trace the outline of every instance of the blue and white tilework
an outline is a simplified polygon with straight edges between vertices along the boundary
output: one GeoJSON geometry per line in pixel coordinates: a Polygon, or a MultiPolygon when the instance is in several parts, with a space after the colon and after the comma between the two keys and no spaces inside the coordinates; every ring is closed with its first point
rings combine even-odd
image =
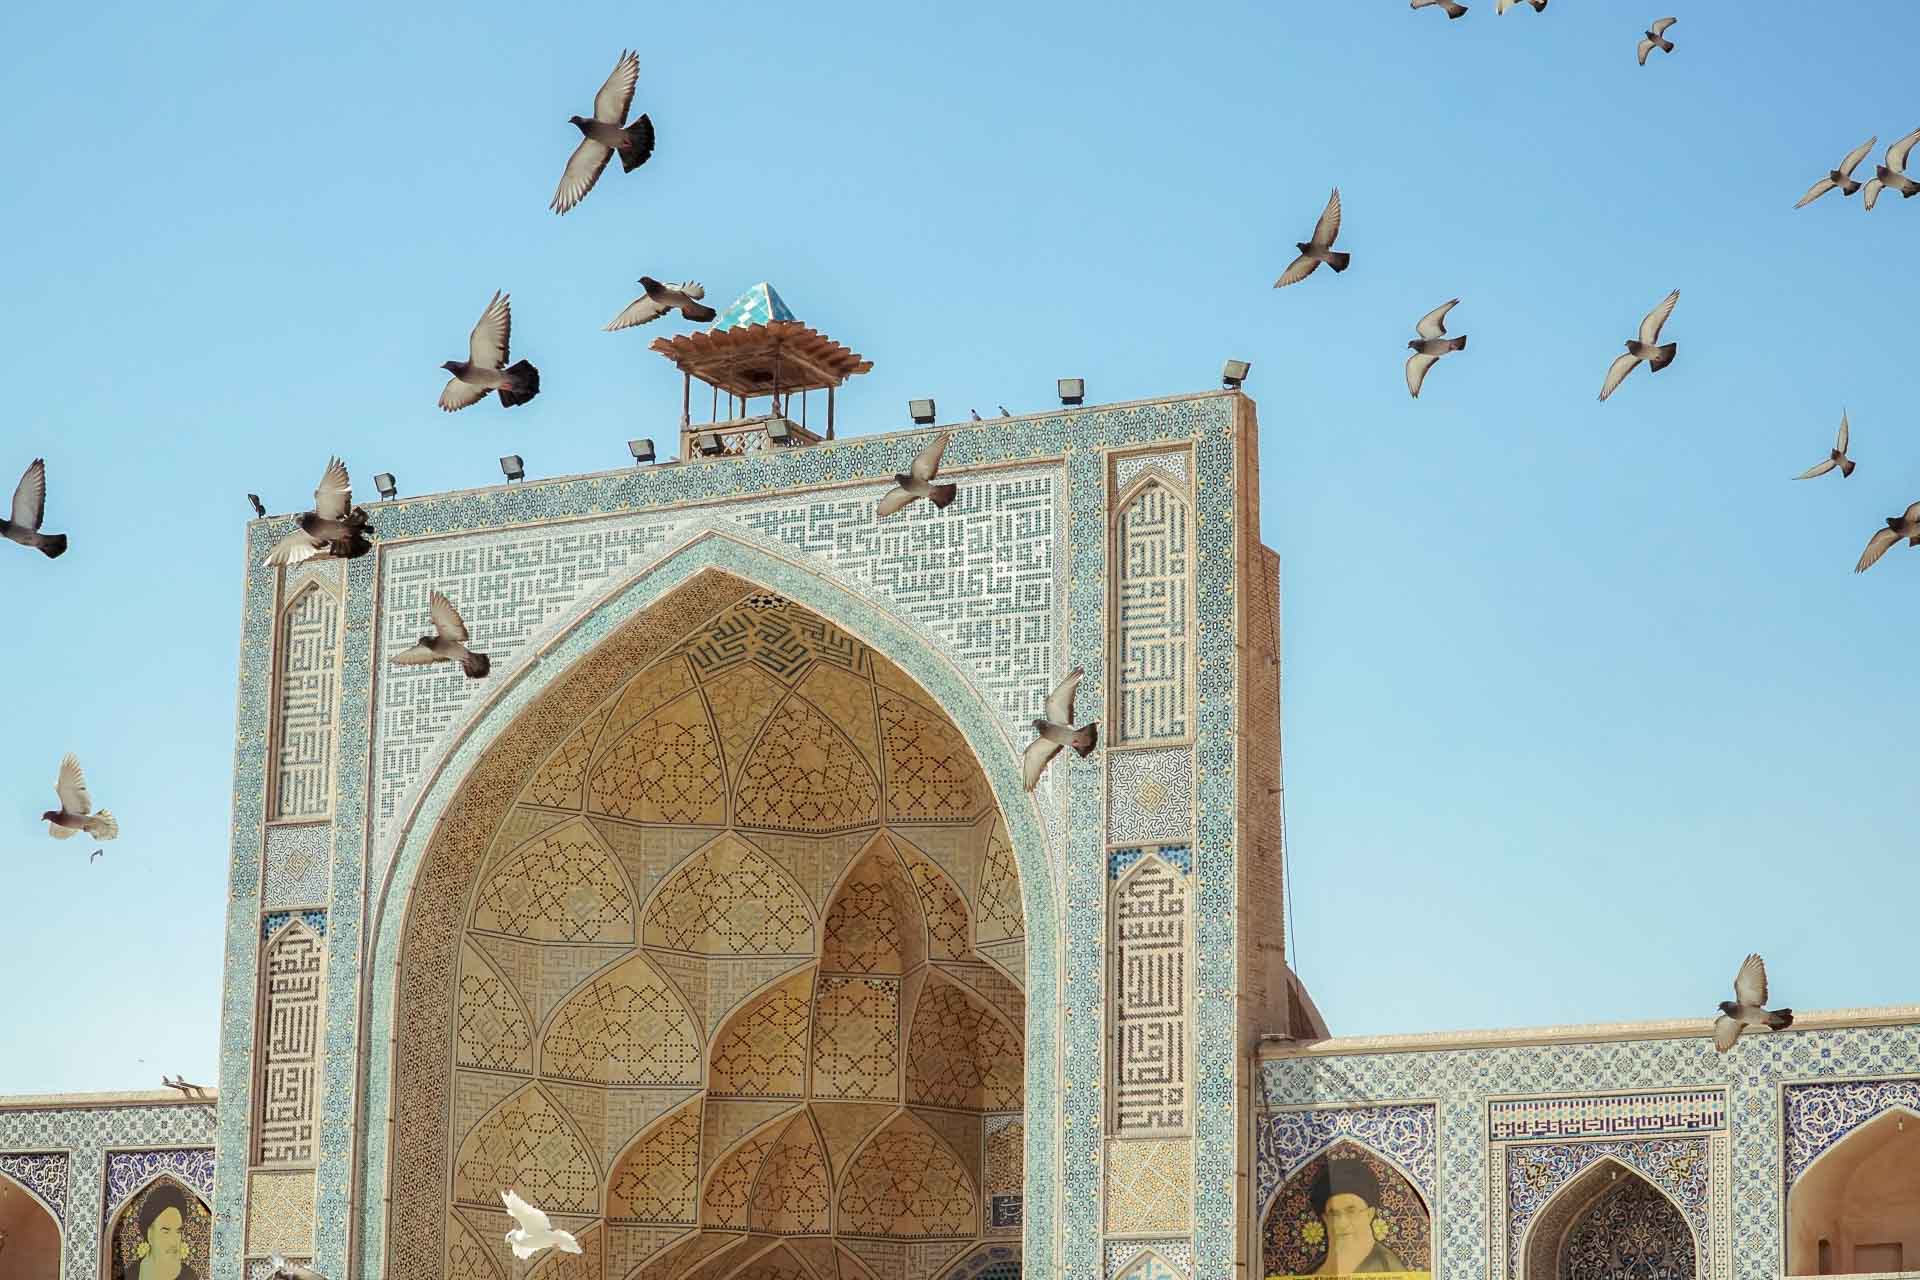
{"type": "Polygon", "coordinates": [[[1132,1240],[1109,1243],[1105,1248],[1103,1273],[1107,1280],[1112,1280],[1139,1263],[1145,1255],[1151,1254],[1170,1266],[1177,1277],[1191,1277],[1193,1273],[1193,1252],[1191,1240],[1183,1238],[1158,1240],[1132,1240]]]}
{"type": "Polygon", "coordinates": [[[324,937],[326,933],[326,912],[322,910],[310,910],[299,912],[271,912],[262,917],[261,936],[262,943],[268,941],[282,928],[297,918],[318,936],[324,937]]]}
{"type": "Polygon", "coordinates": [[[1890,1110],[1900,1109],[1920,1119],[1920,1075],[1906,1078],[1861,1081],[1788,1084],[1783,1088],[1784,1186],[1788,1191],[1813,1162],[1861,1125],[1890,1110]]]}
{"type": "Polygon", "coordinates": [[[1183,844],[1141,846],[1112,850],[1107,857],[1109,879],[1118,879],[1149,853],[1153,853],[1183,873],[1190,874],[1192,870],[1191,847],[1183,844]]]}
{"type": "MultiPolygon", "coordinates": [[[[1492,1276],[1522,1275],[1521,1253],[1530,1226],[1543,1208],[1578,1175],[1600,1161],[1609,1160],[1644,1177],[1679,1208],[1694,1233],[1697,1257],[1726,1259],[1726,1241],[1717,1241],[1714,1217],[1715,1164],[1709,1138],[1703,1135],[1608,1142],[1574,1142],[1506,1145],[1501,1150],[1505,1171],[1505,1270],[1496,1265],[1492,1276]]],[[[1700,1269],[1717,1278],[1723,1269],[1704,1264],[1700,1269]]]]}
{"type": "Polygon", "coordinates": [[[67,1152],[10,1153],[0,1152],[0,1174],[29,1190],[64,1226],[69,1182],[69,1158],[67,1152]]]}
{"type": "Polygon", "coordinates": [[[1108,754],[1108,843],[1113,844],[1189,840],[1192,836],[1194,780],[1194,752],[1188,747],[1118,751],[1108,754]]]}
{"type": "Polygon", "coordinates": [[[312,907],[326,902],[328,869],[332,846],[332,830],[329,822],[269,826],[266,834],[263,906],[270,908],[312,907]]]}
{"type": "Polygon", "coordinates": [[[1343,1139],[1365,1147],[1403,1172],[1431,1207],[1437,1187],[1437,1147],[1435,1107],[1431,1104],[1416,1103],[1385,1106],[1277,1110],[1267,1114],[1257,1127],[1256,1212],[1263,1216],[1269,1202],[1287,1178],[1335,1142],[1343,1139]]]}

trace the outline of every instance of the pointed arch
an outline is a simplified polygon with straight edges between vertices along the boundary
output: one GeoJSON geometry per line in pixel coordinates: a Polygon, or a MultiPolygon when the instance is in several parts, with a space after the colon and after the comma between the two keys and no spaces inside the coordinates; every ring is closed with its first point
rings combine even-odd
{"type": "Polygon", "coordinates": [[[709,1057],[708,1090],[710,1095],[800,1099],[805,1093],[810,1053],[813,993],[817,967],[808,965],[771,983],[745,1001],[726,1017],[713,1037],[709,1057]]]}
{"type": "Polygon", "coordinates": [[[840,1232],[908,1237],[947,1237],[977,1234],[979,1194],[960,1156],[932,1129],[908,1111],[902,1111],[874,1131],[849,1159],[847,1171],[836,1192],[837,1225],[840,1232]]]}
{"type": "Polygon", "coordinates": [[[815,950],[814,912],[806,894],[779,863],[729,831],[683,862],[663,879],[646,908],[642,938],[647,946],[707,955],[812,955],[815,950]]]}
{"type": "Polygon", "coordinates": [[[701,1186],[699,1217],[703,1229],[746,1231],[751,1197],[766,1156],[777,1144],[794,1117],[794,1111],[784,1111],[754,1128],[716,1157],[701,1186]]]}
{"type": "Polygon", "coordinates": [[[1191,495],[1162,468],[1149,466],[1114,500],[1110,541],[1112,593],[1116,603],[1109,654],[1111,741],[1115,744],[1186,743],[1193,738],[1192,644],[1194,541],[1191,495]]]}
{"type": "Polygon", "coordinates": [[[791,1119],[763,1160],[748,1198],[748,1228],[752,1232],[785,1235],[826,1235],[831,1228],[830,1215],[834,1192],[825,1154],[825,1143],[808,1108],[791,1119]]]}
{"type": "Polygon", "coordinates": [[[316,1145],[326,944],[322,935],[296,914],[262,947],[260,965],[262,976],[257,1025],[262,1031],[257,1052],[253,1123],[253,1157],[257,1164],[301,1164],[312,1160],[316,1145]]]}
{"type": "Polygon", "coordinates": [[[1684,1238],[1691,1260],[1705,1256],[1705,1249],[1683,1207],[1666,1190],[1630,1163],[1607,1154],[1591,1163],[1554,1192],[1536,1211],[1519,1244],[1513,1280],[1560,1280],[1566,1248],[1575,1230],[1609,1197],[1628,1187],[1642,1188],[1666,1207],[1684,1238]]]}
{"type": "Polygon", "coordinates": [[[1809,1163],[1789,1188],[1786,1206],[1787,1275],[1820,1274],[1820,1244],[1827,1243],[1837,1272],[1885,1269],[1880,1258],[1855,1259],[1860,1246],[1899,1246],[1903,1266],[1912,1268],[1920,1258],[1920,1110],[1895,1100],[1861,1120],[1809,1163]]]}
{"type": "Polygon", "coordinates": [[[1020,1036],[988,1002],[936,969],[930,972],[915,1001],[907,1037],[906,1070],[906,1102],[981,1112],[1021,1111],[1024,1100],[1023,1057],[1020,1036]]]}
{"type": "Polygon", "coordinates": [[[1115,1132],[1172,1135],[1189,1132],[1191,1059],[1187,1012],[1192,1001],[1191,918],[1191,878],[1185,869],[1155,852],[1144,855],[1113,884],[1109,898],[1111,984],[1110,1124],[1115,1132]]]}
{"type": "Polygon", "coordinates": [[[860,854],[850,861],[829,896],[821,930],[821,970],[828,973],[905,976],[926,962],[926,923],[919,893],[914,889],[897,850],[883,831],[874,835],[860,854]]]}
{"type": "Polygon", "coordinates": [[[702,1084],[704,1048],[698,1023],[683,996],[645,953],[637,950],[597,974],[562,1001],[542,1029],[539,1058],[540,1074],[558,1079],[613,1086],[702,1084]]]}
{"type": "Polygon", "coordinates": [[[1185,1280],[1186,1273],[1172,1264],[1151,1246],[1142,1246],[1115,1275],[1117,1280],[1185,1280]]]}
{"type": "Polygon", "coordinates": [[[797,693],[788,693],[769,715],[743,761],[736,783],[734,820],[738,826],[820,834],[880,822],[880,780],[851,739],[823,713],[797,693]]]}
{"type": "Polygon", "coordinates": [[[481,1118],[461,1140],[453,1166],[453,1198],[456,1203],[497,1209],[500,1189],[510,1187],[549,1213],[590,1214],[599,1212],[600,1190],[606,1179],[591,1145],[577,1123],[540,1083],[533,1082],[514,1092],[481,1118]]]}
{"type": "Polygon", "coordinates": [[[476,887],[470,928],[538,941],[589,942],[630,945],[636,941],[636,894],[628,876],[596,830],[585,818],[575,818],[539,833],[499,857],[476,887]]]}
{"type": "Polygon", "coordinates": [[[1313,1202],[1313,1185],[1337,1161],[1362,1163],[1379,1191],[1372,1201],[1380,1246],[1404,1264],[1406,1270],[1422,1273],[1431,1269],[1433,1252],[1432,1208],[1413,1177],[1403,1166],[1365,1142],[1340,1134],[1292,1167],[1260,1210],[1260,1240],[1262,1274],[1311,1275],[1326,1260],[1325,1228],[1314,1234],[1301,1229],[1301,1224],[1314,1222],[1320,1215],[1313,1202]]]}
{"type": "Polygon", "coordinates": [[[18,1267],[21,1275],[60,1275],[64,1244],[64,1230],[59,1212],[31,1186],[0,1168],[0,1197],[0,1232],[5,1234],[9,1265],[18,1267]]]}
{"type": "Polygon", "coordinates": [[[502,1070],[524,1075],[532,1074],[533,1018],[521,994],[490,957],[466,939],[462,939],[455,1031],[455,1062],[457,1066],[502,1070]]]}
{"type": "Polygon", "coordinates": [[[614,1162],[607,1193],[606,1214],[607,1219],[690,1226],[696,1222],[702,1106],[702,1100],[695,1096],[643,1130],[614,1162]]]}
{"type": "Polygon", "coordinates": [[[1418,1178],[1401,1162],[1375,1148],[1372,1144],[1348,1135],[1338,1135],[1313,1150],[1296,1164],[1267,1196],[1265,1203],[1259,1207],[1262,1222],[1273,1209],[1286,1185],[1318,1160],[1332,1155],[1343,1148],[1377,1161],[1406,1182],[1409,1191],[1425,1211],[1431,1214],[1433,1207],[1418,1178]]]}
{"type": "MultiPolygon", "coordinates": [[[[207,1275],[210,1262],[212,1225],[211,1210],[204,1195],[171,1170],[161,1169],[142,1181],[105,1214],[106,1229],[101,1239],[100,1250],[108,1276],[136,1260],[135,1250],[142,1241],[139,1222],[149,1200],[161,1196],[177,1211],[184,1204],[177,1233],[183,1259],[202,1275],[207,1275]]],[[[151,1225],[147,1241],[153,1242],[151,1225]]]]}

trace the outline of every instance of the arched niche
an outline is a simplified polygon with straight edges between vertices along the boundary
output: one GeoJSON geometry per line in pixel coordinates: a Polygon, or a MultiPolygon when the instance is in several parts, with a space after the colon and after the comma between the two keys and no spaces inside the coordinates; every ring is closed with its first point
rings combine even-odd
{"type": "Polygon", "coordinates": [[[1634,1169],[1611,1158],[1600,1159],[1562,1186],[1540,1209],[1530,1226],[1522,1246],[1523,1263],[1516,1280],[1608,1280],[1616,1274],[1690,1279],[1696,1274],[1697,1242],[1682,1210],[1666,1193],[1634,1169]]]}
{"type": "Polygon", "coordinates": [[[212,1221],[209,1207],[196,1191],[168,1173],[161,1173],[135,1191],[114,1214],[101,1245],[102,1280],[209,1280],[212,1221]],[[181,1268],[171,1271],[176,1256],[181,1268]]]}
{"type": "Polygon", "coordinates": [[[31,1189],[0,1171],[0,1276],[53,1277],[61,1274],[62,1252],[62,1234],[59,1222],[49,1206],[31,1189]]]}
{"type": "Polygon", "coordinates": [[[1376,1270],[1389,1261],[1398,1261],[1400,1270],[1417,1277],[1429,1274],[1433,1263],[1431,1209],[1408,1175],[1396,1163],[1360,1143],[1342,1137],[1305,1162],[1280,1184],[1263,1211],[1261,1237],[1262,1275],[1270,1278],[1314,1275],[1328,1258],[1328,1219],[1313,1206],[1315,1185],[1325,1173],[1335,1194],[1342,1186],[1367,1186],[1364,1176],[1357,1181],[1328,1170],[1331,1165],[1363,1165],[1378,1193],[1372,1193],[1373,1237],[1382,1254],[1368,1263],[1376,1270]]]}
{"type": "Polygon", "coordinates": [[[1909,1270],[1920,1267],[1920,1115],[1903,1106],[1894,1106],[1858,1126],[1816,1159],[1793,1185],[1787,1200],[1789,1275],[1839,1274],[1909,1270]],[[1823,1241],[1830,1271],[1821,1270],[1823,1241]]]}

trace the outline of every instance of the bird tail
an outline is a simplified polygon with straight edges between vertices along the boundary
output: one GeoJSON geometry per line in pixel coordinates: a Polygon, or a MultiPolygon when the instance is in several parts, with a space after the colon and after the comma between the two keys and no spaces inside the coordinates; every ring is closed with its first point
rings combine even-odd
{"type": "Polygon", "coordinates": [[[472,678],[484,678],[490,671],[490,659],[486,654],[467,651],[461,659],[461,666],[466,676],[472,678]]]}
{"type": "Polygon", "coordinates": [[[1854,470],[1856,465],[1851,459],[1842,459],[1839,464],[1843,477],[1850,477],[1854,470]]]}
{"type": "Polygon", "coordinates": [[[582,1249],[577,1240],[571,1233],[557,1230],[553,1233],[555,1246],[562,1252],[572,1254],[582,1254],[582,1249]]]}
{"type": "Polygon", "coordinates": [[[1652,371],[1656,372],[1664,368],[1672,362],[1677,353],[1677,342],[1663,345],[1656,348],[1650,362],[1650,367],[1652,371]]]}
{"type": "Polygon", "coordinates": [[[68,545],[68,536],[64,534],[41,535],[37,544],[40,550],[49,558],[57,558],[66,552],[68,545]]]}
{"type": "Polygon", "coordinates": [[[1779,1009],[1768,1012],[1767,1025],[1770,1030],[1782,1030],[1792,1026],[1794,1019],[1793,1011],[1789,1009],[1779,1009]]]}
{"type": "Polygon", "coordinates": [[[102,809],[91,815],[85,820],[84,829],[89,836],[102,841],[114,839],[119,833],[117,821],[108,810],[102,809]]]}
{"type": "Polygon", "coordinates": [[[1336,272],[1345,272],[1350,262],[1350,253],[1342,251],[1338,252],[1330,252],[1327,256],[1327,264],[1336,272]]]}
{"type": "Polygon", "coordinates": [[[953,483],[929,486],[928,499],[933,506],[938,509],[943,509],[954,501],[957,490],[957,484],[953,483]]]}
{"type": "Polygon", "coordinates": [[[1850,196],[1856,193],[1860,188],[1861,184],[1858,180],[1846,179],[1839,183],[1843,196],[1850,196]]]}
{"type": "Polygon", "coordinates": [[[1463,335],[1452,339],[1449,350],[1456,351],[1464,350],[1467,345],[1467,336],[1463,335]]]}
{"type": "Polygon", "coordinates": [[[1097,721],[1076,732],[1070,744],[1079,756],[1085,758],[1096,749],[1098,735],[1097,721]]]}
{"type": "Polygon", "coordinates": [[[1468,11],[1468,6],[1456,3],[1447,6],[1446,11],[1449,19],[1456,19],[1465,15],[1468,11]]]}
{"type": "Polygon", "coordinates": [[[371,548],[371,543],[357,528],[348,539],[330,543],[328,554],[338,558],[355,558],[365,555],[371,548]]]}
{"type": "Polygon", "coordinates": [[[624,133],[623,139],[618,148],[624,172],[630,172],[641,165],[649,158],[654,146],[654,133],[650,118],[643,113],[624,133]]]}
{"type": "Polygon", "coordinates": [[[537,368],[528,361],[524,359],[505,369],[508,379],[499,389],[499,397],[503,406],[510,408],[528,402],[540,392],[540,376],[537,368]]]}

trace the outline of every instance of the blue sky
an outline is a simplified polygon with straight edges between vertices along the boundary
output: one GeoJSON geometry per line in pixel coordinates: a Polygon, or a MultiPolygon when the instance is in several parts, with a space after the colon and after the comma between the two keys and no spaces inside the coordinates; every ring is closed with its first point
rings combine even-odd
{"type": "Polygon", "coordinates": [[[408,495],[496,482],[502,452],[543,476],[622,466],[630,435],[673,436],[678,378],[637,333],[600,333],[643,274],[704,280],[716,302],[769,278],[801,316],[876,361],[841,399],[846,433],[903,428],[908,397],[934,395],[944,418],[1048,408],[1056,376],[1083,375],[1095,403],[1210,388],[1224,356],[1250,358],[1260,415],[1263,538],[1284,556],[1286,767],[1297,966],[1337,1032],[1353,1034],[1709,1014],[1746,950],[1767,954],[1777,1002],[1818,1009],[1911,1001],[1920,556],[1902,546],[1863,578],[1849,572],[1869,533],[1920,495],[1911,374],[1920,201],[1793,200],[1852,145],[1920,128],[1910,80],[1920,9],[1897,0],[1798,10],[1674,1],[1676,54],[1634,65],[1641,15],[1609,2],[1446,19],[1374,0],[1325,6],[1121,4],[568,6],[564,22],[500,2],[427,12],[339,3],[294,21],[268,5],[9,6],[0,18],[0,241],[9,247],[0,315],[0,485],[43,454],[51,477],[48,526],[74,538],[66,559],[0,554],[0,655],[11,727],[0,741],[0,979],[11,1034],[0,1039],[0,1092],[150,1087],[162,1072],[215,1076],[245,492],[298,509],[333,451],[362,485],[389,469],[408,495]],[[623,46],[637,46],[658,152],[559,219],[545,208],[593,93],[623,46]],[[438,412],[441,373],[494,288],[513,293],[515,350],[542,367],[544,393],[527,408],[438,412]],[[69,748],[126,831],[97,864],[34,821],[69,748]],[[1645,311],[1675,287],[1677,363],[1596,403],[1602,373],[1645,311]],[[1270,289],[1337,183],[1353,269],[1270,289]],[[1409,400],[1400,369],[1416,317],[1457,295],[1450,328],[1472,339],[1409,400]],[[1852,413],[1856,476],[1793,482],[1829,445],[1843,405],[1852,413]]]}

